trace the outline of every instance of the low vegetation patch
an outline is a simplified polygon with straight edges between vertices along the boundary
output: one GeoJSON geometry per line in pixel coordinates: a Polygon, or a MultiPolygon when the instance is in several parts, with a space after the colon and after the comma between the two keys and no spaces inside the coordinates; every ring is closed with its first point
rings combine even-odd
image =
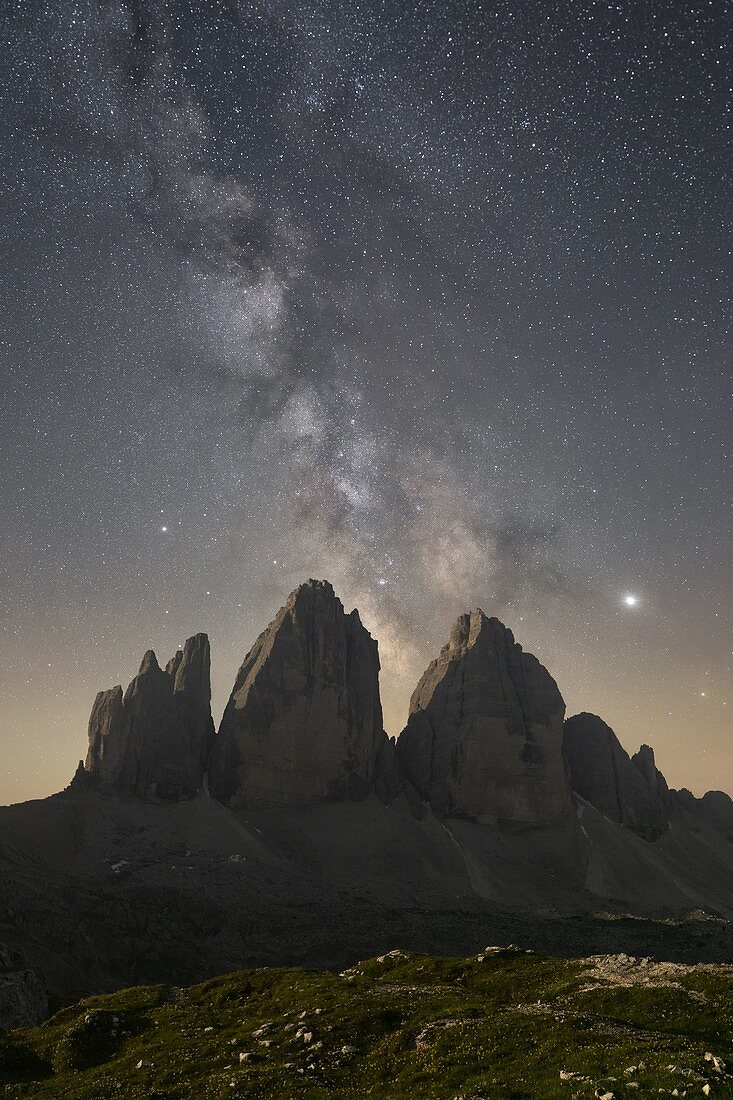
{"type": "Polygon", "coordinates": [[[0,1093],[7,1098],[197,1100],[359,1097],[522,1100],[656,1096],[733,1097],[733,966],[672,967],[620,956],[574,961],[542,958],[516,949],[489,949],[469,959],[423,957],[396,951],[337,973],[268,968],[225,975],[191,988],[139,987],[89,999],[63,1011],[38,1028],[0,1035],[0,1093]]]}

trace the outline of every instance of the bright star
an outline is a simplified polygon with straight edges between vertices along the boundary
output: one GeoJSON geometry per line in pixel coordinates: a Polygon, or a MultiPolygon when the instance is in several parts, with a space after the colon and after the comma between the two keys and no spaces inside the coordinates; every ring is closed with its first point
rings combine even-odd
{"type": "Polygon", "coordinates": [[[627,594],[624,598],[624,602],[627,606],[632,607],[638,605],[639,601],[638,597],[632,594],[627,594]]]}

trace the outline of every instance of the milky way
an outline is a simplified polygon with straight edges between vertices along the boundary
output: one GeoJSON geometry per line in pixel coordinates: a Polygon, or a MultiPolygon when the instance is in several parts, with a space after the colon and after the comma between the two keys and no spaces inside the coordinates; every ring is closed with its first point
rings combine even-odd
{"type": "Polygon", "coordinates": [[[501,617],[555,674],[570,708],[598,711],[631,750],[649,740],[672,785],[731,788],[730,370],[729,14],[721,3],[307,3],[25,2],[2,5],[5,44],[2,304],[4,308],[0,576],[0,801],[48,793],[66,781],[85,746],[85,720],[96,690],[130,678],[150,645],[165,659],[188,634],[207,629],[213,642],[215,709],[221,710],[238,663],[291,589],[308,576],[327,577],[380,641],[386,724],[398,734],[414,684],[458,613],[477,605],[501,617]]]}

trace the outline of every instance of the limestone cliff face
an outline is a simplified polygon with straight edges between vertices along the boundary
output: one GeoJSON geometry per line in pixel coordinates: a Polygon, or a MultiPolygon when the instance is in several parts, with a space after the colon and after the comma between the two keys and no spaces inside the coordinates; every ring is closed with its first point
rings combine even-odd
{"type": "Polygon", "coordinates": [[[654,840],[663,834],[668,827],[669,793],[666,782],[656,767],[651,749],[644,745],[632,760],[621,745],[613,730],[596,715],[581,713],[565,721],[564,752],[568,762],[573,790],[609,818],[623,825],[649,840],[654,840]]]}
{"type": "Polygon", "coordinates": [[[378,680],[379,664],[377,643],[363,626],[356,610],[347,615],[329,582],[310,580],[293,592],[268,628],[261,634],[240,669],[215,742],[209,777],[211,795],[235,807],[259,808],[312,804],[320,801],[365,798],[378,777],[384,795],[395,780],[390,746],[383,729],[378,680]]]}
{"type": "MultiPolygon", "coordinates": [[[[89,745],[84,771],[91,785],[110,792],[171,800],[191,798],[200,789],[214,732],[210,706],[210,652],[207,635],[199,634],[190,639],[162,671],[152,650],[145,654],[139,671],[123,695],[121,686],[98,693],[89,720],[89,745]]],[[[79,774],[74,784],[79,785],[82,778],[79,774]]]]}
{"type": "Polygon", "coordinates": [[[562,750],[564,702],[553,678],[534,656],[524,652],[509,630],[499,621],[478,610],[458,617],[448,643],[425,672],[412,696],[407,724],[396,745],[403,773],[439,815],[519,822],[541,822],[556,819],[569,810],[570,796],[562,750]]]}

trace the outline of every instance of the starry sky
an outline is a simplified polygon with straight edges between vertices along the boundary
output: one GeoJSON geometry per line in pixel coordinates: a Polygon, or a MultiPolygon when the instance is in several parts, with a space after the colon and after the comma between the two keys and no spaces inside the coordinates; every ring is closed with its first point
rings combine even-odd
{"type": "Polygon", "coordinates": [[[613,726],[627,750],[649,741],[671,786],[733,789],[730,305],[730,12],[724,0],[553,1],[221,0],[7,0],[0,15],[3,46],[0,325],[0,802],[43,796],[65,785],[86,748],[86,721],[96,691],[131,679],[149,646],[165,661],[189,634],[205,629],[211,637],[215,718],[221,713],[239,663],[291,589],[309,576],[327,577],[380,641],[385,727],[400,732],[412,689],[460,612],[478,606],[502,619],[557,678],[570,712],[593,710],[613,726]]]}

